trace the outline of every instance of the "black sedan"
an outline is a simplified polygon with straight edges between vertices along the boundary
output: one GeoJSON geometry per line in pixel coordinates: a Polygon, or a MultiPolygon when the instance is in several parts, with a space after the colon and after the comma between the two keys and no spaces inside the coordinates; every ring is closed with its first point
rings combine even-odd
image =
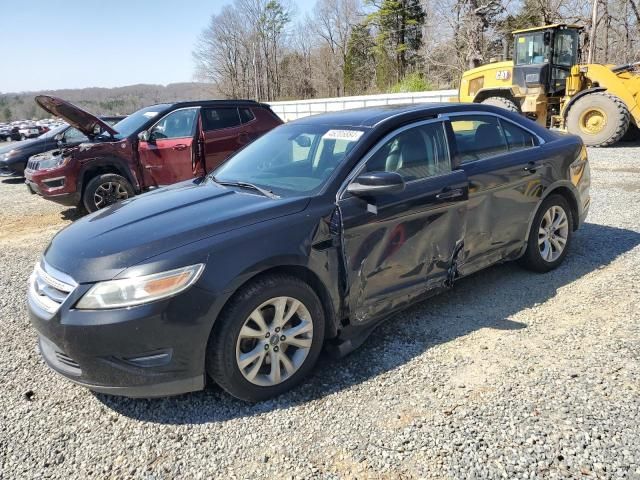
{"type": "MultiPolygon", "coordinates": [[[[88,141],[87,137],[76,129],[67,125],[62,125],[41,135],[36,138],[8,144],[0,149],[0,177],[20,177],[24,176],[24,171],[31,156],[43,153],[57,148],[61,146],[73,146],[88,141]]],[[[121,116],[112,116],[108,117],[102,117],[103,120],[112,125],[126,117],[121,116]]]]}
{"type": "Polygon", "coordinates": [[[278,127],[241,150],[208,176],[147,193],[85,217],[57,234],[36,266],[29,284],[28,301],[32,322],[39,333],[41,353],[50,367],[73,381],[99,392],[144,397],[175,394],[204,388],[207,375],[234,396],[256,402],[290,390],[312,370],[324,345],[338,355],[356,349],[379,322],[408,305],[451,287],[456,280],[495,263],[518,259],[526,268],[542,273],[557,267],[567,255],[574,234],[588,213],[590,175],[586,151],[578,137],[553,133],[514,113],[484,105],[427,104],[360,109],[310,117],[278,127]]]}

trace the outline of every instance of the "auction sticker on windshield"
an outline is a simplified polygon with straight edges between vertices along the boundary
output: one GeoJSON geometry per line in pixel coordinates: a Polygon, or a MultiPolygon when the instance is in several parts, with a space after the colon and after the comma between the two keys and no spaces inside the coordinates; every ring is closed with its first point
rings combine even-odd
{"type": "Polygon", "coordinates": [[[356,130],[329,130],[323,135],[322,139],[336,140],[357,141],[361,137],[364,132],[356,130]]]}

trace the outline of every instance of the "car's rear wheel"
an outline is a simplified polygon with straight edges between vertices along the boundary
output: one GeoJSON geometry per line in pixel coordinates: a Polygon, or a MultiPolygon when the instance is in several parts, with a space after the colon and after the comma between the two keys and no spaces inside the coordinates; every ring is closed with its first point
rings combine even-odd
{"type": "Polygon", "coordinates": [[[567,201],[562,195],[553,194],[543,201],[533,221],[529,235],[527,248],[520,262],[527,268],[539,272],[547,272],[559,266],[566,256],[572,240],[574,221],[570,207],[567,201]]]}
{"type": "Polygon", "coordinates": [[[289,390],[301,382],[313,368],[321,351],[324,335],[324,313],[319,299],[309,285],[297,278],[286,275],[269,275],[261,278],[242,288],[230,301],[216,321],[207,346],[206,370],[210,377],[230,394],[243,400],[255,402],[276,396],[289,390]]]}
{"type": "Polygon", "coordinates": [[[93,212],[106,207],[115,203],[129,198],[135,195],[134,189],[127,179],[120,175],[114,174],[103,174],[93,177],[87,184],[84,190],[82,198],[82,202],[85,208],[89,212],[93,212]]]}

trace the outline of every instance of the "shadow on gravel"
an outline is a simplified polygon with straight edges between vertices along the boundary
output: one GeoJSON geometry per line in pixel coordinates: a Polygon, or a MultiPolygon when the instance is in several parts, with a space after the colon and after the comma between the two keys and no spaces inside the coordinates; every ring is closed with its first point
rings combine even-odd
{"type": "Polygon", "coordinates": [[[85,214],[83,211],[77,208],[69,208],[60,212],[62,220],[67,220],[74,221],[79,219],[83,217],[85,214]]]}
{"type": "MultiPolygon", "coordinates": [[[[362,383],[408,362],[434,346],[446,343],[480,329],[513,330],[527,328],[526,324],[509,320],[510,316],[554,297],[558,289],[613,262],[616,258],[640,244],[640,232],[588,223],[575,236],[570,253],[561,267],[547,274],[537,274],[522,269],[512,263],[496,266],[456,282],[454,289],[425,301],[391,317],[376,329],[360,349],[345,358],[334,360],[322,356],[319,369],[298,388],[273,400],[253,405],[234,399],[216,386],[208,387],[205,391],[169,398],[148,400],[128,399],[96,394],[96,398],[108,407],[128,417],[154,423],[175,424],[223,422],[231,419],[252,416],[275,410],[284,409],[329,395],[362,383]]],[[[622,280],[630,273],[621,271],[622,280]]],[[[594,291],[595,294],[607,295],[605,291],[594,291]]],[[[431,381],[425,377],[425,385],[431,381]]]]}
{"type": "Polygon", "coordinates": [[[8,178],[4,178],[0,181],[4,184],[17,185],[25,182],[25,179],[20,177],[6,177],[8,178]]]}
{"type": "Polygon", "coordinates": [[[607,147],[606,146],[606,150],[613,149],[637,148],[640,147],[640,140],[634,140],[630,141],[620,141],[614,144],[607,147]]]}

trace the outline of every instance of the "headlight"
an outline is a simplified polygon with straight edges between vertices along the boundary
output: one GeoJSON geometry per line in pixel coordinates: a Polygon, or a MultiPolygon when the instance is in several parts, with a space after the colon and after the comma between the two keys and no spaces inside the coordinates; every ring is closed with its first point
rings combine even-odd
{"type": "Polygon", "coordinates": [[[40,170],[56,168],[64,165],[68,162],[71,157],[69,156],[57,155],[59,156],[53,156],[49,158],[40,160],[38,165],[40,170]]]}
{"type": "Polygon", "coordinates": [[[107,309],[133,306],[173,296],[185,290],[195,283],[204,269],[204,263],[155,274],[123,279],[100,282],[91,287],[89,291],[83,296],[76,306],[77,309],[107,309]]]}

